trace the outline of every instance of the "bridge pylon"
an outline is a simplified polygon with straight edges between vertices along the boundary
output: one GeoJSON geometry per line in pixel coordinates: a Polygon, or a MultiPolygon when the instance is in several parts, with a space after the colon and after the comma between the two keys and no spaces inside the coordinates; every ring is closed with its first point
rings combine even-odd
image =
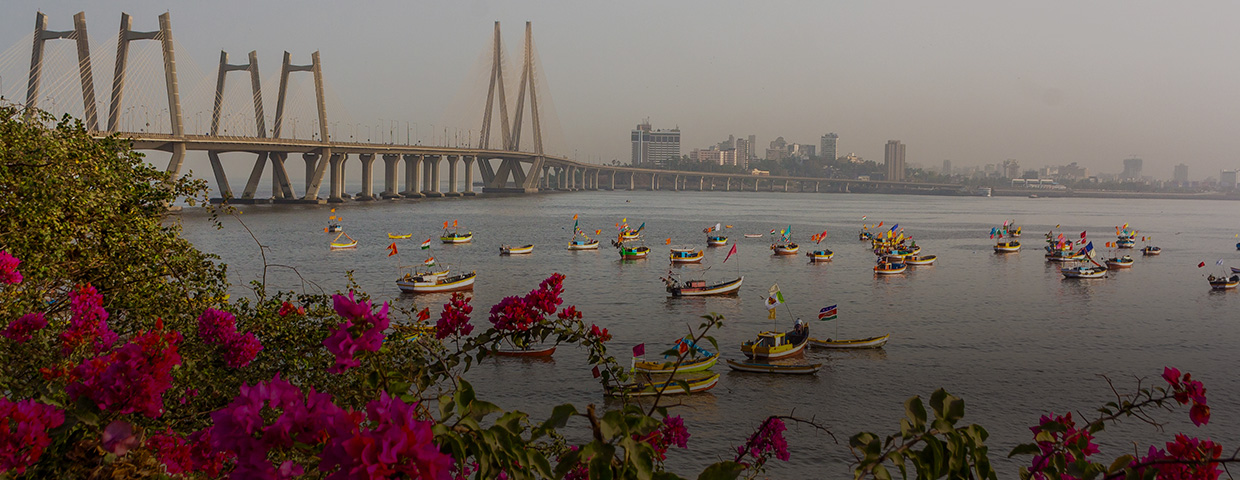
{"type": "MultiPolygon", "coordinates": [[[[126,13],[122,13],[118,38],[118,43],[111,98],[109,104],[108,132],[119,132],[119,122],[122,109],[129,43],[136,40],[157,40],[161,43],[169,111],[171,133],[174,137],[183,138],[184,134],[183,123],[177,80],[174,46],[169,13],[159,15],[159,31],[140,32],[132,30],[132,17],[126,13]]],[[[170,151],[172,155],[167,169],[174,177],[178,176],[184,159],[186,148],[184,142],[170,142],[168,146],[160,149],[170,151]]]]}
{"type": "MultiPolygon", "coordinates": [[[[311,156],[303,156],[307,162],[307,173],[304,197],[298,202],[320,203],[318,195],[323,177],[333,156],[329,144],[330,140],[327,118],[325,95],[324,91],[320,55],[318,51],[311,53],[311,65],[292,65],[291,54],[285,50],[283,58],[277,104],[272,133],[272,138],[280,138],[287,95],[289,75],[294,72],[304,71],[313,73],[319,129],[319,141],[324,142],[324,147],[311,156]],[[313,166],[309,162],[316,162],[313,166]]],[[[330,180],[333,187],[332,191],[338,193],[343,184],[343,169],[333,169],[330,180]]],[[[287,154],[281,153],[271,153],[276,171],[282,171],[287,154]]],[[[293,196],[290,188],[284,201],[292,201],[293,196]]],[[[283,175],[287,180],[287,174],[283,175]]]]}
{"type": "Polygon", "coordinates": [[[79,62],[79,69],[86,126],[89,131],[99,131],[97,110],[91,59],[84,11],[74,15],[74,29],[70,31],[51,31],[47,29],[48,20],[44,13],[38,12],[36,17],[33,48],[28,83],[26,109],[26,119],[32,118],[38,106],[43,64],[43,49],[47,40],[60,39],[68,39],[75,40],[79,62]]]}
{"type": "MultiPolygon", "coordinates": [[[[268,152],[257,152],[258,157],[241,197],[235,199],[219,157],[223,150],[208,150],[208,155],[218,186],[221,197],[218,201],[229,200],[238,203],[261,203],[253,197],[268,159],[271,158],[273,172],[272,185],[272,200],[293,199],[294,195],[283,162],[278,160],[268,152]]],[[[267,138],[258,62],[256,50],[249,52],[247,64],[228,64],[229,57],[227,51],[221,51],[215,96],[209,134],[214,137],[219,135],[219,121],[222,113],[223,99],[228,71],[244,71],[250,74],[256,132],[258,138],[267,138]]]]}
{"type": "Polygon", "coordinates": [[[519,153],[526,93],[528,89],[535,158],[527,172],[517,158],[502,158],[498,169],[494,168],[489,159],[479,158],[479,166],[486,185],[483,192],[516,192],[525,193],[538,191],[540,179],[545,161],[541,133],[541,127],[535,81],[533,54],[532,23],[526,21],[525,49],[523,57],[523,64],[514,119],[510,128],[508,120],[506,99],[504,93],[501,56],[500,23],[495,22],[492,71],[480,139],[479,149],[488,149],[495,95],[498,91],[502,132],[503,150],[519,153]]]}

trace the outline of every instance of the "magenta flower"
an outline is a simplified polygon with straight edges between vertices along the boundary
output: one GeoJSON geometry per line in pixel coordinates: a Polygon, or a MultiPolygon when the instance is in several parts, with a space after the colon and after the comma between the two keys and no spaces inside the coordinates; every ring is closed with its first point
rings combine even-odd
{"type": "Polygon", "coordinates": [[[783,436],[786,427],[780,418],[769,417],[749,439],[745,445],[738,447],[738,454],[735,461],[740,462],[747,454],[752,456],[760,463],[764,461],[763,457],[768,454],[774,454],[779,460],[787,461],[791,458],[787,448],[787,443],[783,436]]]}
{"type": "Polygon", "coordinates": [[[26,314],[19,318],[2,331],[0,331],[0,335],[10,339],[19,344],[23,343],[31,339],[33,333],[47,326],[47,322],[42,312],[35,312],[26,314]]]}
{"type": "Polygon", "coordinates": [[[333,302],[336,312],[345,319],[323,343],[330,353],[336,356],[335,365],[329,368],[329,372],[342,373],[361,364],[355,357],[359,351],[378,352],[385,337],[385,331],[390,325],[388,314],[389,305],[385,302],[378,312],[373,311],[370,301],[355,301],[351,291],[349,296],[333,295],[333,302]]]}
{"type": "Polygon", "coordinates": [[[122,414],[141,413],[151,418],[161,416],[163,409],[162,393],[171,387],[172,379],[171,369],[182,362],[177,350],[182,336],[177,332],[164,333],[158,329],[141,334],[113,352],[90,359],[77,366],[72,372],[72,376],[77,380],[67,386],[66,390],[72,400],[84,397],[94,402],[100,409],[122,414]]]}
{"type": "Polygon", "coordinates": [[[153,435],[145,442],[145,446],[151,450],[155,456],[166,468],[168,473],[175,475],[180,474],[200,472],[211,478],[218,477],[231,456],[223,452],[212,452],[210,447],[211,429],[207,429],[190,434],[188,439],[182,437],[168,429],[162,433],[153,435]]]}
{"type": "Polygon", "coordinates": [[[445,304],[439,320],[436,324],[436,338],[441,340],[453,335],[465,336],[472,332],[473,327],[469,322],[473,307],[468,303],[472,300],[461,293],[453,293],[451,300],[445,304]]]}
{"type": "Polygon", "coordinates": [[[138,438],[134,433],[132,425],[122,420],[114,420],[103,431],[101,440],[103,448],[107,451],[118,456],[124,456],[127,452],[138,444],[138,438]]]}
{"type": "Polygon", "coordinates": [[[365,420],[359,415],[336,415],[328,442],[322,453],[321,471],[330,473],[326,478],[330,480],[340,480],[356,478],[389,478],[393,477],[450,480],[455,462],[451,456],[442,452],[434,443],[433,422],[418,420],[415,405],[406,404],[398,398],[388,396],[386,392],[381,392],[380,399],[368,403],[365,420]]]}
{"type": "Polygon", "coordinates": [[[236,333],[228,339],[223,352],[223,357],[226,365],[231,368],[242,368],[249,365],[257,356],[263,347],[253,333],[247,333],[243,335],[236,333]]]}
{"type": "Polygon", "coordinates": [[[0,474],[11,472],[16,475],[22,475],[28,467],[38,462],[43,452],[52,442],[47,433],[64,422],[64,412],[56,407],[43,404],[33,400],[24,400],[13,402],[0,395],[0,474]]]}
{"type": "Polygon", "coordinates": [[[18,266],[22,261],[6,251],[0,250],[0,283],[7,284],[20,284],[23,280],[23,275],[17,270],[18,266]]]}
{"type": "MultiPolygon", "coordinates": [[[[498,330],[509,332],[521,332],[526,331],[534,325],[545,320],[546,316],[556,312],[557,307],[564,301],[559,297],[563,291],[562,283],[565,275],[554,273],[542,282],[537,289],[531,291],[524,297],[507,297],[491,308],[489,320],[498,330]]],[[[569,313],[575,315],[577,311],[573,310],[569,313]]]]}
{"type": "Polygon", "coordinates": [[[1200,440],[1196,438],[1190,438],[1183,434],[1176,434],[1174,442],[1166,442],[1166,451],[1150,446],[1146,457],[1136,461],[1133,465],[1147,465],[1136,469],[1139,477],[1147,470],[1156,470],[1158,479],[1190,479],[1215,480],[1220,477],[1220,465],[1217,461],[1222,453],[1222,447],[1209,440],[1200,440]],[[1163,460],[1168,463],[1155,463],[1163,460]]]}
{"type": "Polygon", "coordinates": [[[1170,367],[1165,367],[1163,377],[1170,384],[1174,399],[1182,405],[1192,404],[1189,414],[1195,425],[1200,426],[1208,423],[1210,416],[1210,410],[1207,404],[1206,391],[1201,381],[1194,381],[1189,373],[1180,374],[1180,370],[1170,367]]]}
{"type": "Polygon", "coordinates": [[[109,349],[114,345],[118,337],[109,327],[106,321],[109,315],[102,307],[103,298],[92,285],[86,284],[70,293],[70,309],[72,313],[68,329],[61,334],[62,346],[62,354],[67,354],[75,350],[79,347],[93,341],[95,353],[100,353],[109,349]]]}
{"type": "Polygon", "coordinates": [[[1164,372],[1161,377],[1166,380],[1173,388],[1179,386],[1179,380],[1181,373],[1178,369],[1171,367],[1164,367],[1164,372]]]}
{"type": "Polygon", "coordinates": [[[236,319],[231,313],[209,308],[199,316],[199,334],[206,343],[222,347],[221,355],[227,365],[231,368],[242,368],[249,365],[256,357],[263,347],[253,333],[240,334],[236,328],[236,319]]]}

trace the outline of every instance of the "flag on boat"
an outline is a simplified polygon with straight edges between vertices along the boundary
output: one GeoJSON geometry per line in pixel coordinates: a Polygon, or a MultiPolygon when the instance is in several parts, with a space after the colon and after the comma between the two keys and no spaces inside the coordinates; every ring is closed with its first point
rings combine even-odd
{"type": "Polygon", "coordinates": [[[592,374],[594,378],[598,378],[602,375],[601,374],[599,367],[597,365],[593,367],[592,374]]]}
{"type": "Polygon", "coordinates": [[[665,244],[668,245],[670,245],[671,241],[670,237],[665,240],[665,244]]]}
{"type": "Polygon", "coordinates": [[[1224,259],[1220,259],[1216,262],[1216,266],[1217,265],[1221,266],[1224,265],[1224,259]]]}
{"type": "Polygon", "coordinates": [[[818,315],[818,319],[824,321],[833,320],[837,318],[837,305],[831,305],[820,310],[818,315]]]}
{"type": "Polygon", "coordinates": [[[421,249],[426,250],[430,248],[431,244],[431,239],[428,239],[422,243],[420,247],[421,249]]]}
{"type": "Polygon", "coordinates": [[[457,222],[458,221],[454,219],[453,222],[453,226],[454,228],[458,226],[457,222]]]}
{"type": "Polygon", "coordinates": [[[1088,242],[1082,250],[1085,253],[1090,253],[1094,249],[1092,245],[1092,242],[1088,242]]]}
{"type": "Polygon", "coordinates": [[[392,256],[397,254],[398,253],[396,244],[394,242],[390,244],[388,248],[390,252],[388,256],[392,256]]]}
{"type": "Polygon", "coordinates": [[[1086,237],[1086,231],[1082,231],[1081,235],[1080,236],[1081,239],[1085,239],[1086,237]]]}
{"type": "Polygon", "coordinates": [[[770,234],[774,235],[777,231],[776,229],[772,229],[770,232],[770,234]]]}
{"type": "Polygon", "coordinates": [[[596,235],[602,234],[601,233],[601,229],[596,229],[596,235]]]}
{"type": "Polygon", "coordinates": [[[1205,262],[1204,261],[1199,263],[1198,267],[1201,268],[1205,266],[1205,262]]]}
{"type": "Polygon", "coordinates": [[[689,346],[683,339],[677,341],[677,345],[678,345],[677,349],[678,353],[683,355],[684,353],[688,352],[689,346]]]}
{"type": "Polygon", "coordinates": [[[573,220],[578,220],[578,214],[574,214],[573,220]]]}
{"type": "Polygon", "coordinates": [[[443,227],[445,229],[449,228],[448,227],[448,223],[449,222],[445,221],[443,227]]]}
{"type": "Polygon", "coordinates": [[[878,225],[875,227],[877,228],[882,226],[884,222],[882,221],[880,221],[878,225]]]}
{"type": "Polygon", "coordinates": [[[863,215],[861,219],[862,221],[863,219],[863,221],[867,219],[867,216],[865,215],[863,215]]]}
{"type": "Polygon", "coordinates": [[[766,302],[767,310],[772,310],[781,304],[785,303],[782,293],[776,284],[769,289],[769,296],[766,302]]]}
{"type": "Polygon", "coordinates": [[[724,263],[734,254],[737,252],[737,245],[733,244],[727,255],[725,257],[724,263]]]}
{"type": "Polygon", "coordinates": [[[434,266],[436,262],[434,258],[433,257],[429,257],[422,263],[427,266],[434,266]]]}
{"type": "Polygon", "coordinates": [[[890,229],[890,231],[894,232],[899,226],[898,224],[894,224],[890,229]]]}
{"type": "Polygon", "coordinates": [[[644,354],[644,343],[636,345],[635,345],[632,350],[633,352],[633,356],[636,357],[643,356],[644,354]]]}

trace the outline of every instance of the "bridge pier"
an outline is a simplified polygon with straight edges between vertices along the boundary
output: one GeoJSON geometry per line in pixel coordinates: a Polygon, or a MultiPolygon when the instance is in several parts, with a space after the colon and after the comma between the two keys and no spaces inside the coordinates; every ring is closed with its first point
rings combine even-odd
{"type": "Polygon", "coordinates": [[[393,199],[402,197],[395,191],[398,187],[397,174],[400,158],[399,154],[383,154],[382,157],[385,165],[384,180],[384,189],[380,196],[383,199],[393,199]]]}
{"type": "Polygon", "coordinates": [[[406,154],[402,156],[405,162],[405,190],[399,192],[401,196],[407,198],[422,198],[423,196],[419,191],[420,176],[422,165],[422,155],[406,154]]]}
{"type": "Polygon", "coordinates": [[[599,178],[602,171],[598,169],[594,169],[591,184],[591,190],[595,191],[599,190],[599,178]]]}
{"type": "Polygon", "coordinates": [[[423,188],[421,192],[425,197],[442,197],[443,195],[439,190],[439,162],[443,159],[443,155],[438,156],[430,155],[436,159],[424,158],[423,172],[424,176],[423,181],[423,188]]]}
{"type": "MultiPolygon", "coordinates": [[[[372,201],[377,198],[373,193],[373,167],[375,156],[373,153],[363,153],[358,155],[362,169],[362,191],[358,194],[354,196],[354,199],[360,201],[372,201]]],[[[343,191],[344,182],[342,177],[341,182],[343,191]]]]}
{"type": "Polygon", "coordinates": [[[651,176],[650,191],[657,191],[658,189],[657,173],[652,173],[651,176]]]}
{"type": "Polygon", "coordinates": [[[615,189],[615,177],[616,173],[617,172],[613,171],[609,173],[610,184],[609,191],[614,191],[615,189]]]}
{"type": "Polygon", "coordinates": [[[344,197],[342,192],[343,178],[343,166],[344,160],[348,157],[338,154],[332,154],[329,158],[329,192],[328,203],[343,203],[344,197]]]}
{"type": "Polygon", "coordinates": [[[473,165],[477,160],[477,156],[471,157],[462,157],[464,160],[465,188],[461,195],[468,196],[475,196],[476,194],[473,190],[473,165]]]}
{"type": "Polygon", "coordinates": [[[460,158],[459,154],[457,157],[449,156],[445,156],[448,164],[448,173],[449,191],[444,195],[447,196],[454,197],[461,196],[458,190],[457,181],[458,183],[457,172],[457,162],[460,158]]]}
{"type": "Polygon", "coordinates": [[[790,181],[786,179],[784,181],[784,191],[786,194],[789,190],[789,185],[790,181]]]}

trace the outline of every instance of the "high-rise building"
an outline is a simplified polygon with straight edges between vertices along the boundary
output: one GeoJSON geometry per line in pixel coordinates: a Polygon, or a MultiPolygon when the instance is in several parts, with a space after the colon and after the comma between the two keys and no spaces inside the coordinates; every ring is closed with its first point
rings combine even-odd
{"type": "Polygon", "coordinates": [[[749,153],[749,160],[753,160],[756,159],[757,152],[756,151],[758,143],[756,141],[756,135],[748,135],[749,153]]]}
{"type": "Polygon", "coordinates": [[[1173,182],[1179,185],[1184,185],[1188,183],[1188,166],[1184,164],[1178,164],[1174,168],[1173,182]]]}
{"type": "Polygon", "coordinates": [[[836,160],[838,135],[834,133],[829,133],[822,136],[820,142],[820,153],[822,158],[829,161],[833,161],[836,160]]]}
{"type": "Polygon", "coordinates": [[[1135,158],[1124,159],[1123,161],[1124,169],[1120,176],[1120,180],[1135,180],[1140,178],[1143,163],[1142,159],[1133,157],[1135,158]]]}
{"type": "Polygon", "coordinates": [[[632,151],[632,166],[663,167],[669,164],[672,160],[680,158],[680,132],[678,128],[667,130],[654,130],[649,122],[645,121],[631,131],[632,151]]]}
{"type": "Polygon", "coordinates": [[[941,175],[952,175],[952,165],[950,159],[943,160],[942,170],[941,175]]]}
{"type": "Polygon", "coordinates": [[[1017,160],[1013,159],[1006,159],[1002,165],[1002,177],[1011,179],[1014,178],[1022,178],[1021,173],[1020,166],[1017,160]]]}
{"type": "Polygon", "coordinates": [[[1237,170],[1223,170],[1220,174],[1219,186],[1221,190],[1231,190],[1237,187],[1237,170]]]}
{"type": "Polygon", "coordinates": [[[887,170],[887,181],[905,181],[905,145],[896,140],[889,140],[885,146],[885,152],[884,157],[887,170]]]}
{"type": "MultiPolygon", "coordinates": [[[[736,160],[736,164],[743,168],[748,168],[749,160],[752,156],[752,146],[748,140],[744,138],[735,138],[736,160]]],[[[753,138],[751,135],[749,138],[753,138]]]]}

